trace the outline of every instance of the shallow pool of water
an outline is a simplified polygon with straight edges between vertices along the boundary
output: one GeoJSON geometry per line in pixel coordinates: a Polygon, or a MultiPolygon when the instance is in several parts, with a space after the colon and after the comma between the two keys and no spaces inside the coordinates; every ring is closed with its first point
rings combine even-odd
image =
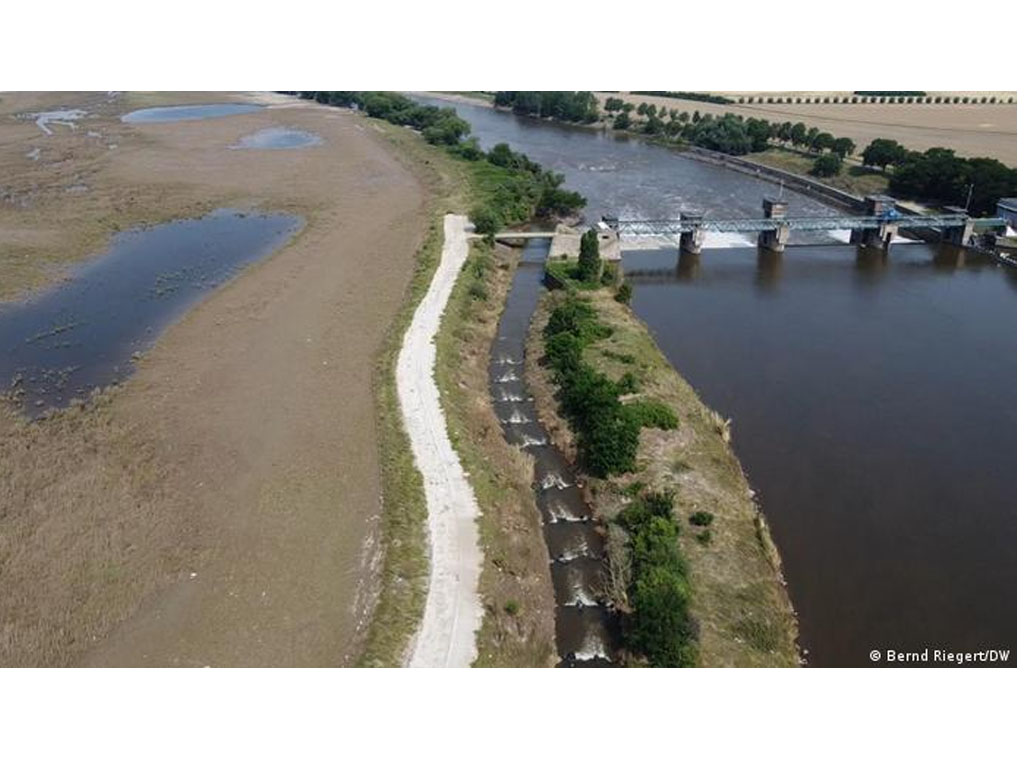
{"type": "Polygon", "coordinates": [[[202,218],[178,221],[118,234],[105,254],[73,270],[66,282],[25,301],[0,305],[0,389],[11,389],[29,414],[36,415],[51,407],[63,407],[73,398],[86,396],[94,387],[103,387],[124,379],[132,371],[134,356],[150,348],[162,330],[204,295],[233,276],[242,266],[261,259],[283,245],[301,226],[300,218],[279,214],[248,214],[220,209],[202,218]]]}
{"type": "Polygon", "coordinates": [[[257,111],[263,108],[261,105],[240,103],[219,103],[145,108],[133,111],[122,116],[121,121],[128,123],[160,123],[198,120],[242,114],[257,111]]]}
{"type": "Polygon", "coordinates": [[[297,129],[289,128],[275,127],[261,130],[242,137],[237,144],[232,146],[233,149],[289,149],[320,145],[323,141],[322,137],[314,133],[297,129]]]}

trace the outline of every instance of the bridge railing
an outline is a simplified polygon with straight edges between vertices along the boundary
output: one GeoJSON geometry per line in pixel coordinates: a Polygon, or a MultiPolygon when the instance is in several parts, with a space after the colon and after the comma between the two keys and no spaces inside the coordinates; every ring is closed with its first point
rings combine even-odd
{"type": "Polygon", "coordinates": [[[900,227],[941,228],[963,226],[970,220],[976,229],[1006,226],[1008,222],[998,217],[974,219],[957,214],[914,215],[901,215],[897,217],[877,216],[843,216],[760,218],[705,219],[690,221],[675,219],[622,220],[610,220],[608,225],[620,235],[641,236],[652,236],[678,234],[700,230],[712,232],[749,233],[775,230],[781,226],[786,226],[792,231],[814,231],[872,229],[888,224],[896,224],[900,227]]]}

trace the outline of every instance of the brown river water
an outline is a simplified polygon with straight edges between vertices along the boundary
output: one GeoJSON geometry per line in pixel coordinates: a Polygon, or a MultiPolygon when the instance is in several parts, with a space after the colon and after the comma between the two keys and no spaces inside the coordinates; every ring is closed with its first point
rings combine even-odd
{"type": "MultiPolygon", "coordinates": [[[[733,443],[779,545],[810,665],[872,666],[871,651],[930,651],[1009,650],[1008,664],[1016,664],[1016,273],[984,260],[958,261],[931,244],[899,243],[885,259],[866,258],[838,232],[809,237],[777,258],[761,257],[744,237],[710,238],[699,259],[680,259],[676,247],[625,252],[624,269],[635,286],[633,309],[652,331],[664,353],[711,407],[733,420],[733,443]]],[[[684,204],[721,216],[760,216],[761,197],[778,191],[776,186],[637,141],[514,116],[474,105],[456,104],[485,148],[502,141],[566,176],[566,185],[588,196],[587,220],[612,212],[622,217],[673,217],[684,204]]],[[[811,215],[829,211],[822,203],[787,192],[792,213],[811,215]]],[[[558,649],[579,644],[586,630],[561,631],[558,649]]]]}

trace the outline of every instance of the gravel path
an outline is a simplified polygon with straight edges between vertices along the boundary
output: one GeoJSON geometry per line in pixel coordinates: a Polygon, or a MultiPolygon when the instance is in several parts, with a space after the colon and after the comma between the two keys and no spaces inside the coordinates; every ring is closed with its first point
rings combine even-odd
{"type": "Polygon", "coordinates": [[[441,262],[405,336],[397,367],[397,383],[402,411],[417,466],[423,476],[427,503],[431,568],[425,612],[408,665],[416,667],[469,667],[476,655],[475,636],[483,616],[477,589],[482,560],[475,520],[480,511],[459,460],[449,440],[434,373],[436,356],[434,337],[455,282],[468,254],[467,217],[447,214],[444,222],[445,238],[441,262]]]}

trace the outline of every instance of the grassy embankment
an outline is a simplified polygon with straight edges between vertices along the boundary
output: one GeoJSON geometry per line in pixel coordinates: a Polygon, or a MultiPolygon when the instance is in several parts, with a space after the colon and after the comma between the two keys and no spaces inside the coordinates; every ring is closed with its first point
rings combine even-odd
{"type": "Polygon", "coordinates": [[[810,174],[817,156],[785,148],[774,147],[767,150],[746,155],[742,159],[804,176],[855,195],[888,194],[889,176],[851,161],[843,161],[839,175],[820,179],[810,174]]]}
{"type": "MultiPolygon", "coordinates": [[[[638,596],[636,568],[650,560],[651,549],[637,536],[635,522],[638,511],[650,518],[671,498],[674,516],[660,531],[676,531],[685,571],[685,606],[696,625],[696,663],[701,666],[791,666],[800,663],[796,643],[796,622],[782,582],[779,558],[762,515],[753,502],[743,470],[729,446],[729,423],[707,408],[661,353],[645,327],[625,305],[614,300],[614,286],[579,291],[595,312],[595,320],[606,328],[583,348],[583,361],[615,383],[629,376],[634,394],[624,395],[623,400],[639,398],[668,405],[680,419],[677,429],[642,429],[634,469],[605,479],[582,474],[597,514],[609,522],[609,552],[612,596],[626,611],[627,627],[638,596]]],[[[566,290],[547,291],[532,322],[527,351],[527,377],[542,419],[556,443],[573,459],[580,449],[572,427],[560,412],[555,377],[546,365],[544,331],[555,308],[566,303],[566,290]]],[[[661,559],[673,562],[676,554],[667,551],[661,559]]]]}
{"type": "Polygon", "coordinates": [[[485,557],[479,588],[486,614],[477,638],[478,655],[475,666],[552,666],[557,660],[554,638],[553,594],[546,547],[542,537],[540,514],[536,506],[532,485],[533,466],[529,456],[506,442],[490,400],[488,370],[490,349],[518,259],[517,250],[474,242],[470,258],[459,277],[445,313],[437,340],[438,350],[437,377],[452,442],[470,478],[481,511],[479,534],[485,557]]]}

